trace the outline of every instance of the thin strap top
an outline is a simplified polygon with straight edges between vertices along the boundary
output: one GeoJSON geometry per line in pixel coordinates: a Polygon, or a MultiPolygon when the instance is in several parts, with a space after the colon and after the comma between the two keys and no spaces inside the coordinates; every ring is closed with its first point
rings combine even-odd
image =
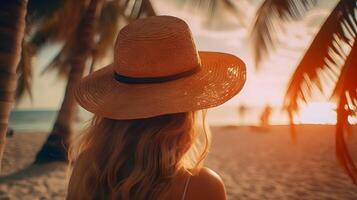
{"type": "Polygon", "coordinates": [[[188,176],[187,180],[186,181],[183,193],[182,198],[182,200],[185,200],[185,198],[187,191],[188,187],[191,177],[192,176],[188,176]]]}

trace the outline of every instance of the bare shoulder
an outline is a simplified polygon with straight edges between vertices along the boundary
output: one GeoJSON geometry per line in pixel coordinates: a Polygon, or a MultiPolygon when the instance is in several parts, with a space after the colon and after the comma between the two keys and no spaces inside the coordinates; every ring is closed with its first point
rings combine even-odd
{"type": "Polygon", "coordinates": [[[195,199],[216,200],[226,200],[226,193],[224,184],[221,178],[217,173],[212,170],[208,168],[202,168],[199,173],[195,176],[193,176],[191,180],[190,191],[188,195],[190,198],[187,199],[195,199]]]}

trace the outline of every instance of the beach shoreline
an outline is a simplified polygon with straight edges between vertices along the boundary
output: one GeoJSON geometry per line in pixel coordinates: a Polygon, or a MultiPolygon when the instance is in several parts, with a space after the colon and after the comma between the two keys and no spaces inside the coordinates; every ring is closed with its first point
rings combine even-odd
{"type": "MultiPolygon", "coordinates": [[[[309,199],[329,199],[333,200],[348,199],[357,199],[357,188],[338,165],[335,155],[334,142],[334,126],[328,125],[297,125],[298,136],[296,145],[292,142],[289,132],[289,127],[284,125],[277,125],[265,130],[252,126],[236,126],[212,127],[212,145],[210,153],[206,161],[206,165],[219,173],[226,184],[228,199],[309,199]]],[[[13,137],[8,138],[7,144],[4,155],[2,171],[0,179],[0,199],[64,199],[66,190],[67,172],[66,165],[62,163],[53,163],[49,165],[39,166],[31,165],[35,155],[47,137],[46,133],[16,133],[13,137]]],[[[357,127],[354,125],[352,133],[348,140],[348,146],[353,157],[357,162],[357,127]]]]}

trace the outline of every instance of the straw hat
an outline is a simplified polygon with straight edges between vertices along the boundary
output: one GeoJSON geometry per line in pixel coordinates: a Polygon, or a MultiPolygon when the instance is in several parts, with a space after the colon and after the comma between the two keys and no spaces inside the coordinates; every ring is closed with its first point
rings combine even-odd
{"type": "Polygon", "coordinates": [[[215,52],[205,52],[197,51],[189,27],[183,20],[169,16],[156,16],[134,21],[126,26],[119,32],[114,49],[114,62],[82,79],[75,92],[75,96],[81,106],[90,112],[103,117],[115,119],[131,119],[146,118],[165,114],[192,111],[218,106],[230,99],[239,92],[244,84],[246,77],[245,65],[242,60],[233,55],[215,52]]]}

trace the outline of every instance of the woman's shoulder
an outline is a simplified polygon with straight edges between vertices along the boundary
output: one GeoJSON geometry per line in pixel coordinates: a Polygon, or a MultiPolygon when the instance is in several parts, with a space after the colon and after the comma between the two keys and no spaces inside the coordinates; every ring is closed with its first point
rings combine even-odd
{"type": "Polygon", "coordinates": [[[191,177],[190,189],[191,191],[189,195],[187,196],[191,197],[186,199],[204,199],[208,200],[212,199],[217,200],[225,200],[226,198],[226,193],[224,184],[222,179],[217,173],[212,170],[208,168],[202,168],[197,174],[197,175],[191,177]]]}
{"type": "Polygon", "coordinates": [[[192,178],[196,181],[202,184],[208,184],[214,186],[224,186],[222,178],[214,171],[209,168],[205,167],[203,168],[201,168],[197,175],[193,176],[192,178]]]}

